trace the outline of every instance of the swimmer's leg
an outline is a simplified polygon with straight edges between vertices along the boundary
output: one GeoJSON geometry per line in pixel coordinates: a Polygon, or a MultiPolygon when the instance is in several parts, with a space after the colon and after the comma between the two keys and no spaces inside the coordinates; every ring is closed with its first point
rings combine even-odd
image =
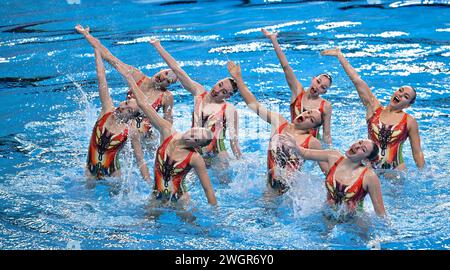
{"type": "Polygon", "coordinates": [[[110,64],[116,69],[125,69],[130,71],[135,81],[139,81],[142,77],[146,76],[146,75],[136,68],[132,66],[128,65],[124,63],[112,54],[99,40],[91,35],[89,31],[89,27],[83,30],[79,30],[77,27],[77,31],[82,34],[91,45],[91,46],[100,50],[103,59],[105,60],[110,64]]]}

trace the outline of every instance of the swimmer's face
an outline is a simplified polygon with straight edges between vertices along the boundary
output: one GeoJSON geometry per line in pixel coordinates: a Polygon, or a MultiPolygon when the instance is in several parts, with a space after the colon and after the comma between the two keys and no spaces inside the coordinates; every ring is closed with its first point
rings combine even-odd
{"type": "Polygon", "coordinates": [[[163,70],[162,70],[156,74],[155,74],[153,78],[156,83],[162,88],[166,88],[172,84],[176,83],[178,79],[174,72],[170,69],[165,69],[163,70]]]}
{"type": "Polygon", "coordinates": [[[294,118],[294,124],[297,129],[306,130],[313,128],[315,128],[320,125],[322,121],[321,112],[316,109],[312,109],[314,110],[310,110],[302,112],[295,120],[294,118]]]}
{"type": "Polygon", "coordinates": [[[395,93],[391,96],[390,105],[391,107],[397,109],[401,109],[409,107],[411,105],[411,101],[415,99],[416,95],[415,91],[409,86],[403,86],[394,92],[395,93]]]}
{"type": "Polygon", "coordinates": [[[187,147],[197,148],[206,146],[210,144],[213,138],[213,133],[209,130],[205,128],[201,128],[195,127],[197,128],[192,128],[187,131],[182,135],[182,139],[187,147]]]}
{"type": "Polygon", "coordinates": [[[219,102],[230,97],[234,92],[233,87],[229,78],[225,78],[217,82],[211,90],[210,93],[211,96],[214,100],[219,102]]]}
{"type": "Polygon", "coordinates": [[[323,75],[318,75],[320,76],[313,77],[309,90],[310,90],[310,94],[315,97],[317,97],[321,95],[326,93],[328,89],[331,85],[331,83],[330,79],[323,75]]]}
{"type": "Polygon", "coordinates": [[[354,162],[360,162],[368,157],[372,153],[374,146],[373,142],[369,140],[360,140],[352,145],[349,150],[347,150],[345,154],[347,158],[348,158],[354,162]]]}
{"type": "Polygon", "coordinates": [[[139,110],[139,108],[135,99],[130,99],[120,103],[118,107],[117,106],[116,111],[119,117],[124,120],[127,121],[134,117],[135,113],[139,110]]]}

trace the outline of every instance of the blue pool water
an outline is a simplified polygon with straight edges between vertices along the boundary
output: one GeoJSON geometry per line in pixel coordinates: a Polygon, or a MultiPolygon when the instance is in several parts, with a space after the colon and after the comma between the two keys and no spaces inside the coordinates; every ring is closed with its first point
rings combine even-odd
{"type": "MultiPolygon", "coordinates": [[[[443,1],[408,1],[391,2],[377,0],[367,1],[188,1],[182,5],[165,1],[87,1],[83,0],[35,1],[1,1],[0,6],[0,203],[0,249],[371,249],[449,249],[450,195],[448,161],[450,157],[449,135],[450,91],[450,6],[443,1]],[[308,164],[293,188],[282,197],[272,198],[266,194],[266,151],[270,127],[248,110],[239,95],[230,98],[239,111],[241,144],[245,159],[231,162],[232,182],[222,183],[212,176],[219,206],[215,208],[208,205],[195,175],[188,176],[191,199],[191,213],[196,220],[187,222],[168,209],[158,220],[149,219],[148,200],[151,189],[140,177],[127,144],[122,160],[123,175],[120,186],[114,181],[98,183],[95,187],[88,187],[83,175],[89,136],[100,108],[92,47],[73,30],[77,23],[91,26],[93,35],[97,37],[119,58],[151,75],[166,66],[147,41],[156,35],[191,76],[208,88],[226,75],[226,59],[240,62],[248,86],[267,107],[281,111],[287,118],[290,93],[272,47],[259,31],[262,26],[280,31],[279,40],[299,78],[306,86],[314,75],[324,72],[333,74],[334,84],[324,97],[333,102],[332,134],[334,148],[344,151],[355,139],[367,137],[363,108],[353,86],[335,59],[319,56],[321,49],[339,46],[379,98],[387,102],[393,90],[404,84],[412,84],[418,91],[417,103],[406,111],[418,119],[427,168],[421,172],[415,168],[409,144],[405,143],[404,154],[409,171],[406,176],[396,180],[381,178],[384,200],[389,219],[388,224],[375,218],[370,200],[366,198],[365,213],[358,225],[347,223],[334,224],[325,218],[323,177],[316,166],[308,164]]],[[[192,98],[179,84],[172,88],[175,97],[174,120],[178,131],[189,128],[192,98]]],[[[125,81],[107,65],[109,87],[116,104],[123,99],[126,89],[125,81]]],[[[146,157],[149,166],[153,168],[153,154],[149,151],[146,157]]]]}

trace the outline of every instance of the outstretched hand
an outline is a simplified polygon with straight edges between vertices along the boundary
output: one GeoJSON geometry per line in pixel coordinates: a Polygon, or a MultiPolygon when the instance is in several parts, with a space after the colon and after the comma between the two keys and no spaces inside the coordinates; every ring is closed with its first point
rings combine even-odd
{"type": "Polygon", "coordinates": [[[227,68],[231,76],[236,79],[236,78],[240,78],[242,76],[241,73],[241,69],[240,65],[236,65],[233,61],[229,60],[228,60],[227,64],[227,68]]]}
{"type": "Polygon", "coordinates": [[[160,45],[160,40],[156,38],[151,38],[149,42],[150,42],[150,44],[154,46],[159,45],[160,45]]]}
{"type": "Polygon", "coordinates": [[[321,52],[321,55],[328,56],[339,56],[341,54],[341,50],[337,47],[333,49],[328,49],[321,52]]]}
{"type": "Polygon", "coordinates": [[[267,30],[263,28],[261,30],[262,32],[268,39],[273,40],[277,38],[278,33],[276,32],[271,33],[267,30]]]}
{"type": "Polygon", "coordinates": [[[85,28],[79,24],[78,23],[75,27],[76,31],[80,34],[86,35],[84,34],[89,34],[90,30],[89,26],[88,26],[85,28]]]}

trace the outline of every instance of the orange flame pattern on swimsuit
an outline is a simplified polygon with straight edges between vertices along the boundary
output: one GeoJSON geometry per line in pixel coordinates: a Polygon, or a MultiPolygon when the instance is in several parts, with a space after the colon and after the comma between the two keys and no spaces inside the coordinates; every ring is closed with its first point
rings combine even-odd
{"type": "Polygon", "coordinates": [[[92,176],[95,176],[98,180],[106,176],[110,176],[115,172],[120,169],[120,166],[117,157],[118,152],[122,148],[128,137],[128,130],[126,127],[123,132],[119,134],[113,134],[106,129],[103,128],[105,123],[112,112],[108,112],[97,121],[94,127],[91,137],[87,161],[87,167],[92,176]]]}
{"type": "Polygon", "coordinates": [[[223,139],[224,139],[226,130],[226,102],[219,111],[213,114],[206,116],[203,115],[203,110],[202,110],[204,98],[206,97],[207,92],[204,92],[196,98],[195,107],[192,119],[192,127],[200,126],[208,129],[212,132],[214,136],[212,141],[209,145],[202,148],[201,153],[202,155],[210,153],[215,154],[219,153],[221,151],[225,150],[220,144],[223,139]]]}
{"type": "Polygon", "coordinates": [[[166,149],[176,133],[175,133],[164,140],[164,141],[158,149],[156,154],[154,171],[155,177],[154,193],[157,199],[161,199],[167,201],[176,201],[186,192],[186,188],[184,187],[183,182],[187,174],[192,168],[189,164],[192,157],[192,155],[196,152],[191,150],[184,160],[178,161],[172,159],[167,155],[166,149]]]}
{"type": "Polygon", "coordinates": [[[380,149],[378,160],[373,163],[374,168],[391,169],[395,169],[399,165],[403,163],[402,152],[402,146],[408,136],[407,121],[407,114],[405,113],[401,121],[395,125],[386,125],[380,121],[380,117],[383,107],[379,107],[373,115],[367,120],[368,130],[368,137],[378,145],[380,149]]]}
{"type": "Polygon", "coordinates": [[[327,190],[327,200],[328,204],[333,205],[339,205],[345,202],[350,212],[354,212],[357,208],[358,204],[362,202],[367,193],[367,192],[363,187],[363,182],[364,176],[368,169],[367,166],[363,171],[357,179],[357,180],[350,185],[344,185],[336,181],[334,175],[337,167],[344,157],[340,157],[331,168],[328,173],[325,183],[327,190]]]}

